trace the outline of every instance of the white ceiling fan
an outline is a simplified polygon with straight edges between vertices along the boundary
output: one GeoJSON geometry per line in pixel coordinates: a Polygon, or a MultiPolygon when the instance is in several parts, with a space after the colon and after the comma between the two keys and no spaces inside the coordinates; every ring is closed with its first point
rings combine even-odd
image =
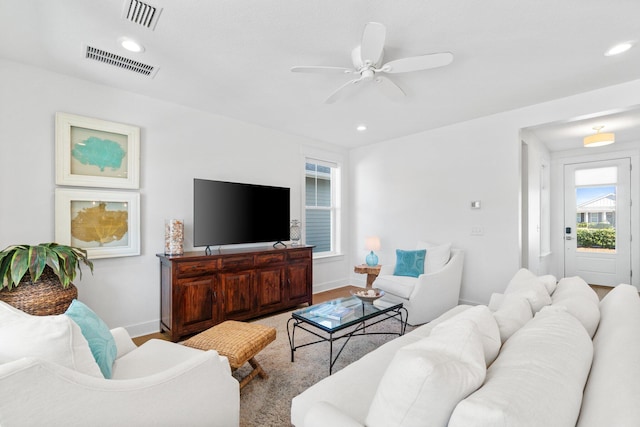
{"type": "Polygon", "coordinates": [[[349,92],[349,88],[356,87],[365,82],[373,83],[380,88],[383,93],[395,100],[400,99],[406,95],[400,87],[383,74],[402,73],[436,68],[450,64],[453,60],[453,55],[449,52],[444,52],[404,58],[382,64],[386,30],[384,25],[376,22],[368,22],[364,29],[361,45],[353,49],[352,56],[353,68],[325,66],[295,66],[291,68],[291,72],[314,73],[337,73],[358,75],[357,77],[343,84],[326,99],[324,103],[333,103],[342,98],[349,92]]]}

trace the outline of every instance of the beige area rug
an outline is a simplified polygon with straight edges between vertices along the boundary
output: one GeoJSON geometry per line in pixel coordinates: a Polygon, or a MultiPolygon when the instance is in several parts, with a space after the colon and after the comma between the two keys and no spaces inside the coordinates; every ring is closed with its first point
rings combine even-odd
{"type": "MultiPolygon", "coordinates": [[[[297,349],[295,353],[295,360],[292,364],[290,357],[290,349],[286,327],[287,320],[291,318],[291,312],[285,312],[274,316],[257,320],[254,322],[277,328],[276,339],[256,356],[256,360],[260,363],[269,376],[268,380],[257,377],[241,390],[240,407],[240,427],[290,426],[290,408],[292,398],[320,380],[328,376],[329,343],[321,343],[297,349]]],[[[371,335],[367,336],[354,337],[349,341],[333,368],[334,373],[390,340],[394,339],[398,335],[371,335]]],[[[390,319],[367,329],[371,331],[399,331],[398,320],[390,319]]],[[[311,341],[314,337],[304,330],[296,329],[296,344],[311,341]]],[[[246,364],[234,373],[234,377],[241,378],[251,371],[250,364],[246,364]]],[[[334,342],[334,355],[343,341],[334,342]]],[[[407,325],[407,332],[412,328],[407,325]]]]}

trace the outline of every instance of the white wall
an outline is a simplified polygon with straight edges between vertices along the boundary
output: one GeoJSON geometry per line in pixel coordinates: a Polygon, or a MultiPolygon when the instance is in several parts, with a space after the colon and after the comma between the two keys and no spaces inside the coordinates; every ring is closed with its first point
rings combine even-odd
{"type": "MultiPolygon", "coordinates": [[[[528,175],[526,179],[528,200],[524,204],[524,193],[523,197],[523,208],[527,209],[527,222],[522,229],[522,242],[528,242],[528,248],[522,248],[527,257],[526,263],[523,255],[522,265],[538,275],[549,274],[551,270],[550,261],[550,202],[550,153],[546,146],[527,130],[522,130],[521,135],[522,141],[526,144],[528,152],[526,170],[528,175]]],[[[525,161],[523,156],[521,162],[525,161]]]]}
{"type": "MultiPolygon", "coordinates": [[[[94,276],[87,272],[78,283],[79,298],[87,303],[111,326],[125,326],[135,335],[157,331],[159,323],[159,263],[155,254],[164,251],[164,218],[183,218],[185,222],[185,250],[192,250],[192,189],[194,177],[291,187],[291,218],[303,218],[302,193],[304,155],[311,153],[324,155],[348,167],[348,153],[343,149],[177,105],[7,61],[0,60],[0,143],[3,149],[0,158],[0,247],[21,243],[32,244],[54,240],[54,117],[56,112],[65,112],[135,125],[141,127],[141,256],[94,260],[94,276]]],[[[344,284],[350,271],[344,256],[314,263],[314,288],[322,289],[344,284]]],[[[344,190],[343,213],[348,216],[348,193],[344,190]]],[[[348,240],[342,245],[348,252],[348,240]]]]}
{"type": "Polygon", "coordinates": [[[366,235],[379,235],[381,239],[380,263],[387,264],[395,262],[395,248],[413,248],[417,240],[428,240],[436,242],[450,242],[466,251],[461,300],[467,302],[487,303],[492,292],[501,292],[520,265],[519,233],[520,183],[520,129],[544,123],[640,104],[640,79],[636,81],[461,123],[353,150],[350,155],[351,188],[352,262],[361,262],[365,256],[364,243],[366,235]],[[471,227],[483,227],[484,236],[471,236],[471,227]],[[479,199],[482,203],[481,210],[472,210],[469,203],[479,199]]]}

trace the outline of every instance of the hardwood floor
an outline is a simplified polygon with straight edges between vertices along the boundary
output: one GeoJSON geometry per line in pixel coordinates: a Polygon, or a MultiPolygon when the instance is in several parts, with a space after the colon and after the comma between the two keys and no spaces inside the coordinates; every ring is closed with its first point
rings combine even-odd
{"type": "Polygon", "coordinates": [[[614,289],[612,287],[596,285],[589,285],[596,293],[598,296],[601,301],[611,289],[614,289]]]}
{"type": "Polygon", "coordinates": [[[349,286],[342,287],[318,293],[313,295],[313,304],[317,304],[341,297],[346,297],[350,296],[349,290],[359,290],[363,288],[355,286],[349,285],[349,286]]]}
{"type": "Polygon", "coordinates": [[[156,332],[158,333],[155,333],[138,337],[132,338],[133,342],[138,346],[142,345],[142,344],[151,339],[160,339],[169,341],[170,340],[168,334],[160,332],[156,332]]]}

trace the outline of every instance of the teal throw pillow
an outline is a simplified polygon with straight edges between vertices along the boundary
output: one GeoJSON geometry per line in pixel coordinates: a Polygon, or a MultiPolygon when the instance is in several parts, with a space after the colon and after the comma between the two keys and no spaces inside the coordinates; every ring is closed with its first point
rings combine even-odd
{"type": "Polygon", "coordinates": [[[74,299],[65,313],[68,316],[80,327],[83,335],[88,342],[91,351],[105,379],[110,379],[112,375],[112,367],[117,354],[117,347],[114,339],[106,323],[94,312],[87,306],[78,300],[74,299]]]}
{"type": "Polygon", "coordinates": [[[401,276],[417,277],[424,273],[424,266],[426,254],[426,249],[409,251],[396,249],[396,263],[394,271],[394,275],[401,276]]]}

